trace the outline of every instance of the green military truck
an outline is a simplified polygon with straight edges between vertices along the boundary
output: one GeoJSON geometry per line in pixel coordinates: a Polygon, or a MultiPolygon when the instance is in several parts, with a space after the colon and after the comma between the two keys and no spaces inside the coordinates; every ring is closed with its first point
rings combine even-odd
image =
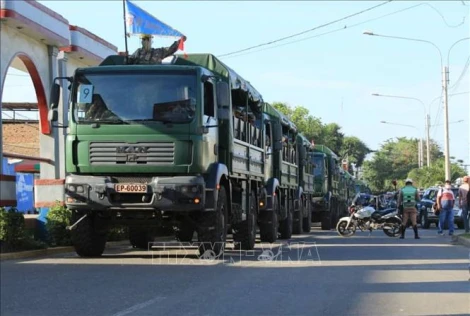
{"type": "MultiPolygon", "coordinates": [[[[282,238],[290,238],[294,203],[297,198],[294,191],[298,190],[296,158],[292,154],[293,143],[287,143],[287,153],[282,145],[282,134],[294,140],[297,132],[294,126],[272,110],[268,110],[259,92],[240,76],[211,54],[192,54],[184,58],[176,56],[170,64],[154,65],[127,65],[124,56],[109,56],[99,66],[77,69],[72,77],[61,78],[69,81],[70,97],[69,122],[66,140],[66,161],[65,204],[73,212],[72,238],[76,252],[81,256],[100,256],[104,251],[107,232],[112,225],[119,224],[129,226],[131,243],[136,247],[146,249],[160,227],[173,227],[178,241],[191,241],[195,231],[198,237],[199,252],[202,256],[208,250],[219,256],[223,251],[228,231],[232,231],[235,242],[243,249],[254,249],[258,221],[262,240],[272,242],[277,239],[278,227],[282,238]],[[267,144],[266,130],[273,141],[267,144]],[[272,146],[272,152],[266,152],[268,145],[272,146]]],[[[51,89],[50,122],[56,121],[60,87],[56,82],[51,89]]]]}
{"type": "Polygon", "coordinates": [[[313,199],[312,222],[321,222],[321,228],[324,230],[329,230],[334,227],[339,219],[346,210],[346,200],[344,187],[341,183],[342,179],[339,157],[330,149],[323,145],[314,145],[313,159],[315,166],[314,172],[315,180],[315,190],[313,195],[313,199]]]}
{"type": "Polygon", "coordinates": [[[299,218],[301,210],[300,205],[299,174],[297,138],[299,134],[295,125],[286,117],[272,106],[266,103],[264,107],[264,129],[266,137],[266,154],[265,167],[266,173],[265,178],[266,184],[264,189],[266,193],[265,201],[260,200],[260,216],[259,220],[260,236],[261,241],[268,242],[275,242],[279,236],[282,239],[289,239],[292,235],[294,218],[299,218]]]}
{"type": "Polygon", "coordinates": [[[298,143],[299,161],[299,179],[300,201],[300,211],[296,217],[294,217],[293,228],[293,233],[296,234],[303,232],[310,232],[311,230],[312,215],[314,191],[314,163],[312,158],[314,153],[314,146],[306,137],[299,133],[297,143],[298,143]]]}

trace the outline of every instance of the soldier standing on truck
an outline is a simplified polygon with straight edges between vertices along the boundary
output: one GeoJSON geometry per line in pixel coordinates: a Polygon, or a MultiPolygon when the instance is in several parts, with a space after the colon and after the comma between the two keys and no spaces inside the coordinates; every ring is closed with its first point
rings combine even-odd
{"type": "Polygon", "coordinates": [[[142,47],[137,49],[128,59],[128,64],[161,64],[163,59],[174,54],[178,50],[180,42],[181,41],[185,42],[187,38],[184,36],[180,39],[174,42],[171,46],[167,47],[157,48],[152,48],[152,41],[153,35],[144,34],[140,36],[142,43],[142,47]]]}
{"type": "Polygon", "coordinates": [[[415,235],[415,239],[421,239],[418,235],[417,222],[417,212],[416,205],[419,200],[418,190],[414,187],[412,179],[405,179],[405,186],[400,190],[397,205],[403,208],[403,216],[401,228],[401,234],[400,239],[404,239],[405,232],[406,228],[406,224],[410,218],[415,235]]]}

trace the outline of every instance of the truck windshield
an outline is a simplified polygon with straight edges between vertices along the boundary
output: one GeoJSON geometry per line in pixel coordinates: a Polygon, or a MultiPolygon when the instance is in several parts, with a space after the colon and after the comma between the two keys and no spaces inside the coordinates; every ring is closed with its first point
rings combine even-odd
{"type": "Polygon", "coordinates": [[[314,156],[313,159],[315,166],[314,171],[314,175],[317,176],[322,176],[324,173],[324,160],[322,156],[314,156]]]}
{"type": "Polygon", "coordinates": [[[167,123],[188,123],[194,119],[196,103],[196,76],[188,74],[154,74],[109,73],[105,74],[78,74],[73,95],[74,117],[77,122],[85,124],[99,122],[113,124],[128,124],[133,122],[152,121],[159,121],[167,123]]]}

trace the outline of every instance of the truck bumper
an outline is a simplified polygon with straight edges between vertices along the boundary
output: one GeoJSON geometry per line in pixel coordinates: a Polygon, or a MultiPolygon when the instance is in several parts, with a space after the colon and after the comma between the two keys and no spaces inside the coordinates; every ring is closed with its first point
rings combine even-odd
{"type": "Polygon", "coordinates": [[[88,176],[70,175],[66,177],[65,186],[65,203],[68,208],[72,210],[108,211],[131,210],[168,211],[203,211],[206,207],[206,192],[213,195],[213,189],[206,190],[204,178],[200,176],[155,177],[146,183],[119,183],[107,176],[88,176]]]}

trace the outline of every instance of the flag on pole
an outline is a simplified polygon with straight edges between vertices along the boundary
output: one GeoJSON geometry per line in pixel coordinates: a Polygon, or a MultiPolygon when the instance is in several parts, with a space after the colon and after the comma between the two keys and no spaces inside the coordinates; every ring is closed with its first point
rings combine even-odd
{"type": "Polygon", "coordinates": [[[128,0],[125,0],[127,10],[126,17],[126,21],[129,35],[135,35],[144,34],[160,36],[167,37],[182,37],[183,34],[164,23],[153,16],[128,0]]]}
{"type": "Polygon", "coordinates": [[[183,39],[180,39],[179,41],[178,50],[179,50],[183,51],[184,55],[184,58],[187,58],[188,56],[185,51],[184,48],[184,43],[183,39]]]}

